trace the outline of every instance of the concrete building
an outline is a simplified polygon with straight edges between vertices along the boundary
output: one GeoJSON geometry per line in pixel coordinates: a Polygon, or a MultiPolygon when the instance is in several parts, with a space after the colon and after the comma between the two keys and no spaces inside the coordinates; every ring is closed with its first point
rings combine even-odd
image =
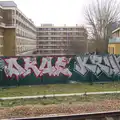
{"type": "Polygon", "coordinates": [[[115,29],[112,33],[112,37],[110,40],[109,38],[108,51],[110,54],[120,54],[120,28],[115,29]]]}
{"type": "Polygon", "coordinates": [[[25,54],[36,50],[36,27],[32,21],[28,18],[18,9],[16,4],[12,1],[0,1],[0,56],[10,56],[25,55],[25,54]]]}
{"type": "Polygon", "coordinates": [[[43,24],[39,27],[35,26],[31,19],[27,18],[18,8],[16,4],[12,1],[0,1],[0,56],[21,56],[32,55],[33,51],[37,51],[37,54],[34,55],[64,55],[69,54],[71,55],[76,54],[76,49],[78,54],[79,53],[85,53],[87,50],[87,38],[86,29],[78,25],[69,27],[65,25],[66,26],[55,26],[51,24],[43,24]]]}
{"type": "Polygon", "coordinates": [[[63,26],[55,26],[51,24],[43,24],[39,27],[37,27],[37,54],[40,55],[70,55],[75,54],[76,51],[73,51],[77,49],[77,50],[80,54],[80,50],[83,54],[84,53],[87,51],[87,38],[86,29],[80,26],[69,26],[69,27],[65,25],[63,26]],[[79,46],[78,45],[81,45],[81,47],[79,46]],[[80,48],[82,48],[83,49],[78,49],[80,48]],[[74,45],[73,43],[74,41],[74,45]],[[76,47],[78,46],[78,48],[76,47]]]}

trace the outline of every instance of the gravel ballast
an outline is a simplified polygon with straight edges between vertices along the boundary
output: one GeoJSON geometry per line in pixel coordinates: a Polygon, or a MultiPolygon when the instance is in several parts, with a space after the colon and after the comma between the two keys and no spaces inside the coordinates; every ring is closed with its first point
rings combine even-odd
{"type": "Polygon", "coordinates": [[[78,114],[85,113],[96,112],[111,111],[116,110],[120,110],[120,100],[103,100],[105,101],[89,102],[82,102],[70,104],[65,104],[49,105],[29,105],[19,106],[7,108],[0,108],[0,119],[16,118],[29,117],[36,117],[40,116],[47,115],[47,116],[51,114],[63,115],[70,114],[78,114]]]}

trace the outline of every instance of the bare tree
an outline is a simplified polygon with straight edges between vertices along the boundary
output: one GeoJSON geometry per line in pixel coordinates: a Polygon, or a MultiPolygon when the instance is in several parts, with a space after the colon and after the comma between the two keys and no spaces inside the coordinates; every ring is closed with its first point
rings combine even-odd
{"type": "Polygon", "coordinates": [[[90,31],[91,29],[92,36],[96,41],[96,49],[101,52],[107,52],[108,48],[108,43],[110,36],[111,38],[112,32],[112,23],[118,21],[119,19],[120,11],[119,7],[120,9],[120,4],[118,4],[116,0],[96,0],[92,2],[89,6],[85,7],[85,18],[90,26],[91,27],[90,31]]]}

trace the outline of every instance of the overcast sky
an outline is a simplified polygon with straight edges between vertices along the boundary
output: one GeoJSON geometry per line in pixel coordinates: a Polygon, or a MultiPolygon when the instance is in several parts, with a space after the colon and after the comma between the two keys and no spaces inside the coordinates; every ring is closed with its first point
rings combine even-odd
{"type": "MultiPolygon", "coordinates": [[[[73,25],[80,24],[78,25],[86,24],[84,17],[84,13],[83,9],[86,5],[90,4],[92,0],[13,0],[18,6],[19,9],[28,17],[32,19],[37,26],[44,23],[51,23],[57,25],[65,25],[63,24],[69,25],[73,25]]],[[[5,1],[7,0],[3,0],[5,1]]]]}
{"type": "Polygon", "coordinates": [[[35,24],[39,26],[40,24],[45,23],[51,23],[57,25],[65,25],[63,24],[69,25],[84,24],[85,22],[83,14],[83,9],[84,5],[89,4],[89,1],[91,0],[13,0],[18,6],[18,7],[25,15],[33,20],[35,24]]]}

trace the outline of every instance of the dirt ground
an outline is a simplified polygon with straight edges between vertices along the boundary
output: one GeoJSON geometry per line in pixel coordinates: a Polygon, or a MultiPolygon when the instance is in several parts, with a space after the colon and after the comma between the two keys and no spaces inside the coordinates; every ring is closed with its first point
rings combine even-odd
{"type": "Polygon", "coordinates": [[[86,113],[93,112],[98,112],[107,111],[120,110],[120,100],[106,100],[102,101],[99,101],[95,103],[89,102],[82,102],[71,104],[66,104],[50,105],[44,105],[46,106],[41,105],[37,105],[31,106],[33,105],[20,106],[8,108],[0,108],[0,119],[15,118],[30,117],[37,116],[35,117],[40,116],[54,114],[58,115],[61,114],[59,115],[68,114],[86,113]]]}

